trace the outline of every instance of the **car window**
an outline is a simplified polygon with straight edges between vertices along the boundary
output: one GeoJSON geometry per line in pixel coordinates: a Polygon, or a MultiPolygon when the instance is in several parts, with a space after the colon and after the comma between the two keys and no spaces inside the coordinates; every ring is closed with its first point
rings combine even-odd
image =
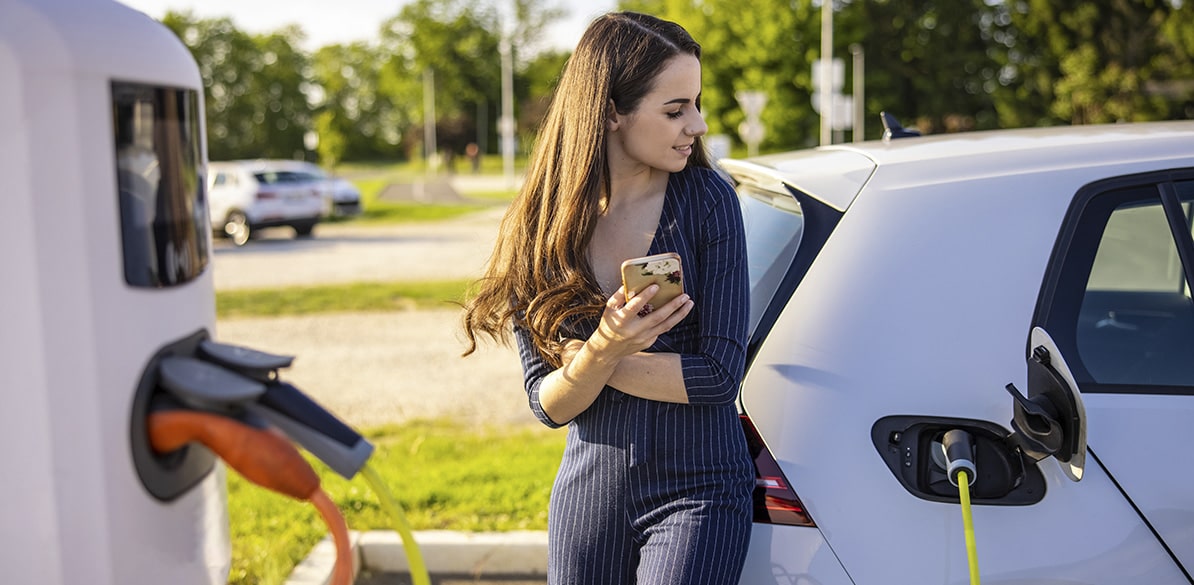
{"type": "Polygon", "coordinates": [[[263,184],[292,183],[299,183],[310,182],[320,180],[311,174],[306,172],[283,170],[278,171],[261,171],[254,174],[257,181],[263,184]]]}
{"type": "Polygon", "coordinates": [[[289,179],[302,182],[316,182],[324,180],[324,177],[313,173],[301,171],[298,171],[289,173],[289,179]]]}
{"type": "Polygon", "coordinates": [[[762,314],[774,296],[796,253],[803,233],[804,219],[800,204],[788,194],[776,194],[749,186],[739,187],[740,202],[747,235],[747,255],[750,289],[750,319],[747,331],[753,333],[759,322],[762,314]]]}
{"type": "Polygon", "coordinates": [[[1083,208],[1071,244],[1065,248],[1068,253],[1048,329],[1072,331],[1073,357],[1078,363],[1074,373],[1084,391],[1117,392],[1155,392],[1157,387],[1194,387],[1194,371],[1189,362],[1194,353],[1194,302],[1188,277],[1191,245],[1194,182],[1161,182],[1111,189],[1092,198],[1083,208]],[[1070,302],[1077,307],[1076,314],[1063,305],[1070,302]],[[1165,192],[1177,195],[1166,200],[1165,192]],[[1183,263],[1183,247],[1188,257],[1183,263]]]}
{"type": "Polygon", "coordinates": [[[227,180],[225,173],[220,172],[215,174],[213,181],[213,186],[220,186],[224,185],[227,180]]]}
{"type": "Polygon", "coordinates": [[[1177,247],[1168,227],[1167,219],[1160,199],[1121,204],[1111,213],[1100,241],[1087,286],[1087,291],[1109,291],[1176,292],[1184,290],[1184,279],[1177,247]]]}
{"type": "Polygon", "coordinates": [[[325,172],[321,169],[317,167],[303,167],[307,170],[299,171],[302,173],[309,176],[315,180],[324,180],[329,178],[325,172]]]}
{"type": "Polygon", "coordinates": [[[752,181],[749,176],[738,177],[737,189],[745,227],[750,291],[750,319],[748,325],[748,359],[752,358],[806,273],[843,214],[821,200],[788,185],[768,182],[766,187],[752,181]]]}

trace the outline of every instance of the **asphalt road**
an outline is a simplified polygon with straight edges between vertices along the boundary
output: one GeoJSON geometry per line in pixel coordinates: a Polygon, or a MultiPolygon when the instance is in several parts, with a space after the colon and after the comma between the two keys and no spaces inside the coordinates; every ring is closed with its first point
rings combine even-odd
{"type": "Polygon", "coordinates": [[[272,228],[261,231],[261,235],[239,249],[226,240],[216,239],[214,247],[216,289],[221,290],[362,281],[422,280],[472,278],[480,276],[495,241],[503,208],[496,207],[451,221],[403,225],[364,227],[346,223],[324,223],[317,226],[313,237],[296,239],[291,228],[272,228]]]}
{"type": "MultiPolygon", "coordinates": [[[[228,319],[217,322],[216,340],[274,353],[297,356],[293,365],[280,374],[352,426],[364,427],[422,418],[450,417],[472,424],[494,423],[538,425],[527,407],[517,355],[513,349],[489,343],[467,358],[459,356],[465,347],[458,308],[371,313],[329,314],[294,317],[228,319]]],[[[357,228],[345,223],[319,225],[313,238],[296,240],[289,229],[265,230],[260,238],[239,249],[217,240],[214,253],[214,277],[216,290],[259,288],[340,282],[450,279],[479,277],[496,239],[502,209],[496,208],[445,223],[357,228]]]]}

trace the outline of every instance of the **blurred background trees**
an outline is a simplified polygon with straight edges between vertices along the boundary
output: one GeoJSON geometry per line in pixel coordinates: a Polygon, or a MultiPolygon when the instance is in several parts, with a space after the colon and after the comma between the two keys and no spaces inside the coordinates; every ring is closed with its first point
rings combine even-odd
{"type": "MultiPolygon", "coordinates": [[[[376,41],[320,47],[309,54],[302,51],[303,31],[293,27],[258,36],[241,32],[229,18],[199,19],[188,13],[168,13],[163,20],[193,52],[205,84],[210,159],[269,157],[317,159],[329,167],[345,160],[403,160],[422,157],[426,142],[424,100],[429,77],[434,83],[436,147],[446,164],[475,142],[484,154],[498,152],[497,126],[501,103],[500,48],[505,30],[515,62],[514,85],[520,150],[528,150],[568,52],[543,47],[544,31],[563,15],[546,0],[410,0],[378,28],[376,41]]],[[[1194,3],[1181,0],[917,0],[836,0],[834,8],[834,55],[846,61],[845,94],[851,93],[850,46],[861,47],[865,55],[866,138],[880,137],[879,111],[887,111],[927,133],[1014,127],[1194,118],[1194,3]]],[[[760,118],[766,130],[762,151],[815,145],[821,122],[813,107],[811,63],[820,57],[821,0],[755,0],[745,6],[737,0],[621,0],[619,8],[645,11],[683,24],[704,47],[702,105],[711,130],[735,139],[744,116],[733,94],[741,90],[762,91],[769,98],[760,118]]]]}

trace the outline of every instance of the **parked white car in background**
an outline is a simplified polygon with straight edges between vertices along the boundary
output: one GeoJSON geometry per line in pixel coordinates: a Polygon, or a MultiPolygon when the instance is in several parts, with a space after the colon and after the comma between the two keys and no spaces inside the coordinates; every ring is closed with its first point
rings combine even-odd
{"type": "Polygon", "coordinates": [[[208,163],[209,207],[212,226],[216,234],[229,239],[237,246],[245,245],[260,229],[287,226],[293,228],[297,237],[309,237],[324,214],[323,182],[309,175],[281,169],[267,161],[230,161],[208,163]]]}
{"type": "Polygon", "coordinates": [[[320,166],[306,161],[281,160],[266,161],[275,168],[309,176],[321,183],[320,189],[325,205],[324,213],[326,217],[349,217],[358,215],[362,213],[361,194],[358,188],[351,182],[341,177],[331,176],[320,166]]]}
{"type": "Polygon", "coordinates": [[[1194,562],[1194,413],[1194,121],[978,132],[894,139],[721,162],[736,183],[747,229],[752,302],[748,365],[739,405],[759,471],[756,516],[743,584],[873,585],[966,583],[969,579],[960,491],[947,478],[942,442],[945,432],[960,428],[971,441],[973,522],[978,569],[985,584],[1190,584],[1194,562]]]}

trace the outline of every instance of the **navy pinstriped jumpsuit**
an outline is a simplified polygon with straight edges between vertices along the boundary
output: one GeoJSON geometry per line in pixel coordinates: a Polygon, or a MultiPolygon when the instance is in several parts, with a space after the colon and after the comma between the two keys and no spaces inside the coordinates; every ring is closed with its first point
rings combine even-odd
{"type": "MultiPolygon", "coordinates": [[[[636,398],[607,385],[592,405],[570,422],[565,452],[553,489],[549,511],[549,584],[556,585],[736,584],[743,565],[751,526],[754,473],[734,403],[744,369],[749,297],[743,227],[736,194],[714,170],[691,166],[670,176],[659,224],[649,254],[677,251],[682,259],[686,290],[695,302],[692,312],[647,351],[680,353],[689,404],[675,404],[636,398]]],[[[553,369],[538,355],[525,328],[515,327],[530,405],[538,419],[550,427],[561,427],[544,413],[539,401],[539,383],[553,369]]],[[[586,339],[596,328],[595,320],[570,332],[571,338],[586,339]]]]}

